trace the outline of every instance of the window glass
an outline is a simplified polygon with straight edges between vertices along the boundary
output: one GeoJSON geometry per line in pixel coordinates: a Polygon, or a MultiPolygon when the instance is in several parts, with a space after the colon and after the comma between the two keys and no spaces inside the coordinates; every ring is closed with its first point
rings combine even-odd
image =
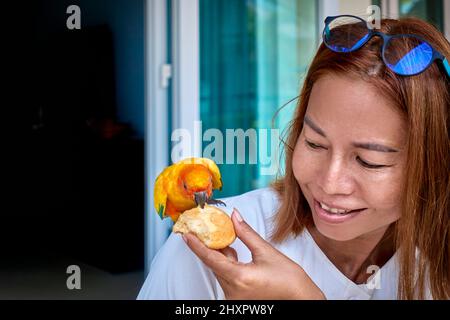
{"type": "MultiPolygon", "coordinates": [[[[277,109],[290,100],[298,95],[304,75],[317,47],[317,3],[313,0],[200,0],[200,84],[201,114],[204,156],[210,156],[219,163],[223,178],[224,187],[222,191],[216,193],[215,198],[239,194],[257,188],[267,186],[276,176],[275,168],[280,152],[273,153],[273,148],[280,145],[276,134],[272,130],[272,119],[277,109]],[[238,145],[237,135],[245,136],[245,152],[238,145]]],[[[280,136],[291,118],[297,101],[293,101],[279,113],[273,124],[280,136]]]]}
{"type": "Polygon", "coordinates": [[[443,0],[399,0],[399,8],[400,16],[415,16],[421,18],[434,24],[438,28],[442,31],[443,29],[443,0]]]}

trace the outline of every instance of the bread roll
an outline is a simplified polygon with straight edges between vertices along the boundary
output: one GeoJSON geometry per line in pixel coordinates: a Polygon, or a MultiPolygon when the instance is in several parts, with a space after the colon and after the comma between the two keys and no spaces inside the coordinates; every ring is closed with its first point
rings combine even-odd
{"type": "Polygon", "coordinates": [[[200,206],[186,211],[181,214],[173,227],[173,232],[185,234],[190,232],[194,234],[208,247],[212,249],[221,249],[226,247],[234,241],[236,237],[232,221],[228,215],[220,209],[216,207],[207,205],[202,209],[200,206]]]}

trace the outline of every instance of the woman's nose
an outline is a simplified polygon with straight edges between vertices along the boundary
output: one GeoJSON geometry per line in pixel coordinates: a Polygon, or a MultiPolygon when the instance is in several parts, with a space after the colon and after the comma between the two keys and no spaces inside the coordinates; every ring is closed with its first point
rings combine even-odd
{"type": "Polygon", "coordinates": [[[353,192],[354,184],[351,172],[343,159],[335,159],[328,162],[327,166],[322,170],[323,174],[320,180],[321,187],[326,194],[331,195],[340,194],[344,195],[348,195],[353,192]]]}

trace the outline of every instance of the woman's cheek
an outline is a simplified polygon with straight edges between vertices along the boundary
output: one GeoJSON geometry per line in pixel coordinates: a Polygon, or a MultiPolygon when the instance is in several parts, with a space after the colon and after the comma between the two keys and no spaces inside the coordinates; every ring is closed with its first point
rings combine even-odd
{"type": "Polygon", "coordinates": [[[372,214],[366,216],[366,219],[373,221],[379,221],[392,222],[400,218],[401,214],[401,205],[400,207],[402,193],[400,187],[401,181],[396,181],[395,176],[386,174],[384,176],[384,180],[380,179],[374,179],[372,180],[366,177],[360,177],[358,185],[358,196],[362,199],[365,206],[371,209],[372,214]]]}
{"type": "Polygon", "coordinates": [[[298,144],[294,150],[293,161],[293,169],[294,175],[299,183],[305,183],[311,180],[315,173],[319,164],[318,159],[311,156],[310,152],[298,144]]]}
{"type": "Polygon", "coordinates": [[[404,175],[400,172],[400,168],[396,167],[391,170],[387,169],[381,173],[372,173],[370,179],[366,177],[364,185],[366,186],[365,190],[370,190],[371,199],[375,199],[375,202],[384,207],[388,208],[392,208],[402,201],[401,200],[403,192],[402,192],[404,181],[404,175]]]}
{"type": "Polygon", "coordinates": [[[392,211],[390,210],[398,209],[399,205],[401,202],[401,194],[402,194],[400,186],[397,181],[392,181],[391,180],[389,184],[387,179],[384,183],[372,184],[371,192],[371,196],[370,198],[374,204],[377,204],[377,207],[383,210],[387,210],[392,211]]]}

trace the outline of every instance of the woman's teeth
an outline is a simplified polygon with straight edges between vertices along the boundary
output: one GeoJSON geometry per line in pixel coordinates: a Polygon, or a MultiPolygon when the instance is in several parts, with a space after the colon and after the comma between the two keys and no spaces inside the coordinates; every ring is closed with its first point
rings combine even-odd
{"type": "Polygon", "coordinates": [[[321,208],[333,214],[337,214],[342,215],[348,214],[351,210],[344,210],[340,209],[332,208],[327,207],[325,204],[319,202],[321,208]]]}

